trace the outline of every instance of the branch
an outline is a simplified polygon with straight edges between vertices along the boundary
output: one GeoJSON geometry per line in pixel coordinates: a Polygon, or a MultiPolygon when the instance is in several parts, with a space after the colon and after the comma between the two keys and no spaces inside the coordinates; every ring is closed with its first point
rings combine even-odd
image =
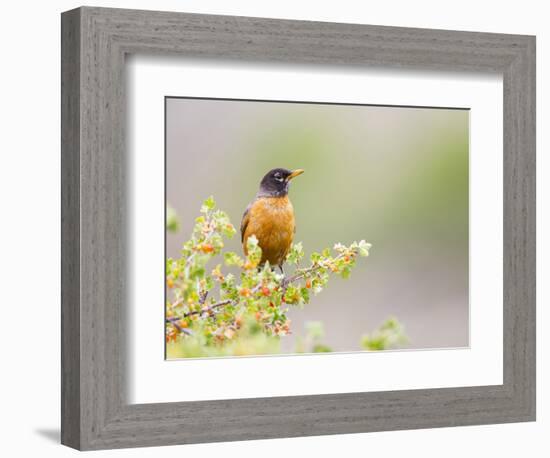
{"type": "MultiPolygon", "coordinates": [[[[204,240],[200,243],[204,243],[208,241],[209,237],[211,237],[215,232],[215,227],[212,227],[212,221],[211,216],[208,212],[205,216],[206,216],[207,220],[205,221],[210,227],[209,231],[205,234],[204,235],[204,240]]],[[[190,263],[195,256],[197,252],[195,249],[186,259],[185,262],[185,274],[188,278],[189,272],[189,267],[190,263]]]]}
{"type": "MultiPolygon", "coordinates": [[[[187,334],[193,334],[188,330],[178,325],[178,320],[194,315],[206,313],[207,314],[219,308],[229,304],[237,305],[239,301],[227,299],[208,306],[203,306],[200,310],[196,310],[185,313],[181,318],[168,318],[166,321],[174,325],[179,332],[183,332],[187,334]]],[[[282,280],[282,295],[284,295],[289,284],[301,280],[307,275],[311,274],[318,270],[327,266],[322,263],[316,262],[311,267],[300,270],[300,272],[282,280]]],[[[199,304],[203,305],[206,301],[209,292],[206,290],[200,293],[199,304]]],[[[261,289],[263,283],[260,281],[251,291],[252,295],[256,293],[261,289]]],[[[345,254],[341,253],[334,258],[335,261],[341,259],[345,254]]]]}
{"type": "Polygon", "coordinates": [[[190,312],[184,314],[183,317],[184,318],[194,315],[198,314],[207,313],[214,309],[216,309],[225,305],[227,305],[231,303],[235,303],[235,301],[228,299],[227,300],[221,301],[212,305],[204,307],[199,310],[190,311],[190,312]]]}
{"type": "MultiPolygon", "coordinates": [[[[282,295],[284,295],[289,284],[302,279],[307,275],[313,273],[321,268],[326,267],[326,266],[320,263],[314,263],[311,267],[304,269],[290,277],[283,279],[282,284],[282,295]]],[[[199,310],[195,310],[186,313],[181,317],[186,318],[193,315],[208,313],[220,307],[230,304],[236,305],[239,301],[228,299],[211,305],[203,307],[199,310]]],[[[185,328],[181,328],[177,323],[181,318],[170,318],[166,321],[173,324],[179,332],[185,332],[185,328]]],[[[206,290],[200,293],[199,304],[203,305],[205,302],[209,292],[206,290]]],[[[260,281],[251,291],[252,295],[256,293],[262,288],[262,282],[260,281]]],[[[337,260],[344,256],[343,252],[333,259],[337,260]]],[[[179,305],[182,301],[181,299],[172,304],[172,306],[179,305]]]]}
{"type": "Polygon", "coordinates": [[[182,332],[188,335],[193,335],[193,333],[191,330],[184,328],[183,328],[178,324],[179,318],[166,318],[166,322],[171,324],[175,327],[178,332],[182,332]]]}
{"type": "MultiPolygon", "coordinates": [[[[185,313],[181,318],[167,318],[166,321],[172,324],[180,332],[185,332],[189,334],[186,329],[181,327],[177,322],[183,318],[186,318],[190,316],[204,313],[208,313],[211,311],[229,304],[235,305],[239,302],[229,299],[215,303],[209,306],[203,307],[199,310],[196,310],[185,313]]],[[[204,304],[209,291],[204,291],[201,295],[199,304],[204,304]]],[[[262,285],[261,281],[259,284],[254,287],[250,292],[255,293],[259,291],[262,285]]]]}
{"type": "MultiPolygon", "coordinates": [[[[320,263],[316,262],[310,268],[301,269],[299,273],[293,275],[287,278],[283,279],[282,285],[283,291],[283,296],[286,291],[288,285],[292,283],[302,279],[307,275],[313,273],[318,270],[327,266],[320,263]]],[[[340,254],[334,258],[334,262],[338,260],[345,256],[344,252],[340,254]]]]}

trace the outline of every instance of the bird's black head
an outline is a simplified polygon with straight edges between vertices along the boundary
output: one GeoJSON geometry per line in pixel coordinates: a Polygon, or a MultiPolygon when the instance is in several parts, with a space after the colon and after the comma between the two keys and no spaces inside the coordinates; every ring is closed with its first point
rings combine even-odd
{"type": "Polygon", "coordinates": [[[288,194],[290,180],[304,172],[302,169],[297,169],[293,171],[282,168],[276,168],[268,172],[263,178],[260,185],[258,196],[263,197],[281,197],[288,194]]]}

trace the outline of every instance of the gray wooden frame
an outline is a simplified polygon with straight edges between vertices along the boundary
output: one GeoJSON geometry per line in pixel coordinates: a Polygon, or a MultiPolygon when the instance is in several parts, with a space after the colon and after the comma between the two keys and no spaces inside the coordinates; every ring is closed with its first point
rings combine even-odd
{"type": "Polygon", "coordinates": [[[62,13],[62,443],[80,450],[317,435],[535,420],[535,37],[526,36],[266,19],[83,7],[62,13]],[[232,400],[131,405],[126,401],[125,338],[124,316],[126,304],[125,273],[126,176],[125,121],[125,55],[147,53],[230,59],[243,59],[302,64],[368,65],[458,71],[498,72],[504,77],[504,385],[232,400]]]}

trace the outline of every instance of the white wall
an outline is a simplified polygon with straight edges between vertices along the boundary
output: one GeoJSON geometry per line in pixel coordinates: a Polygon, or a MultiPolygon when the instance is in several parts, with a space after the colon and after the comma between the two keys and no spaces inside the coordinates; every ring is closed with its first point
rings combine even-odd
{"type": "MultiPolygon", "coordinates": [[[[58,0],[53,2],[23,1],[3,4],[0,30],[2,51],[0,110],[0,213],[0,307],[2,314],[0,333],[3,366],[0,381],[0,420],[3,424],[0,446],[4,456],[31,456],[32,452],[47,456],[66,456],[77,453],[57,444],[59,417],[59,336],[60,266],[59,181],[59,98],[60,12],[78,6],[76,2],[58,0]]],[[[548,137],[541,128],[550,122],[548,100],[550,24],[542,1],[488,2],[464,0],[453,2],[411,0],[378,2],[342,0],[332,2],[315,0],[274,0],[261,2],[252,0],[199,0],[179,1],[157,0],[96,1],[96,5],[103,6],[347,22],[528,34],[536,34],[538,38],[538,152],[539,199],[538,234],[549,233],[549,211],[543,212],[542,201],[550,192],[550,181],[541,179],[550,172],[548,156],[542,154],[549,149],[548,137]]],[[[547,391],[550,364],[548,331],[550,323],[549,312],[542,306],[550,301],[548,285],[541,280],[548,276],[548,241],[539,236],[538,385],[538,423],[533,423],[277,440],[101,452],[99,456],[177,456],[195,454],[203,457],[293,456],[310,455],[333,457],[343,453],[360,456],[463,457],[468,455],[510,457],[525,456],[547,456],[549,449],[550,403],[547,391]]]]}

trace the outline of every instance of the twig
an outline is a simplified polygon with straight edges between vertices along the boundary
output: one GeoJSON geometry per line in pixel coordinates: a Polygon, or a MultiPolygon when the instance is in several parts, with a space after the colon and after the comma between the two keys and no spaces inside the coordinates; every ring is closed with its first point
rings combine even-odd
{"type": "MultiPolygon", "coordinates": [[[[286,292],[288,285],[302,279],[307,275],[311,274],[320,269],[326,266],[317,262],[310,267],[302,270],[298,273],[282,280],[282,293],[283,297],[286,292]]],[[[195,310],[185,313],[182,318],[186,318],[194,315],[206,313],[208,314],[213,311],[228,304],[236,305],[239,302],[231,299],[227,299],[208,306],[204,306],[199,310],[195,310]]],[[[187,329],[183,328],[177,323],[181,318],[168,318],[166,321],[174,325],[179,332],[185,332],[186,334],[190,334],[187,329]]],[[[206,290],[199,293],[199,304],[203,306],[206,301],[209,291],[206,290]]],[[[261,288],[264,282],[260,281],[255,287],[251,289],[251,293],[255,295],[261,288]]],[[[334,258],[335,262],[345,255],[343,252],[334,258]]],[[[181,299],[172,305],[177,305],[183,301],[181,299]]]]}
{"type": "Polygon", "coordinates": [[[211,305],[206,307],[201,308],[200,310],[196,310],[188,312],[183,315],[184,318],[187,317],[198,314],[207,313],[214,309],[216,309],[225,305],[227,305],[234,302],[234,301],[229,299],[211,305]]]}
{"type": "Polygon", "coordinates": [[[251,291],[252,295],[253,294],[259,291],[261,288],[263,284],[262,282],[258,283],[251,291]]]}
{"type": "Polygon", "coordinates": [[[167,317],[166,322],[171,324],[175,327],[178,332],[182,332],[188,335],[193,335],[193,333],[191,330],[184,328],[183,328],[178,324],[179,318],[168,318],[167,317]]]}
{"type": "Polygon", "coordinates": [[[176,307],[180,305],[182,302],[183,304],[183,297],[182,297],[178,299],[173,303],[171,303],[171,307],[176,307]]]}
{"type": "MultiPolygon", "coordinates": [[[[289,284],[302,279],[307,275],[313,273],[321,268],[326,267],[325,265],[320,264],[316,262],[310,267],[302,270],[298,273],[290,277],[283,279],[282,284],[282,293],[284,297],[284,293],[285,294],[289,284]]],[[[344,252],[340,254],[334,258],[334,262],[345,256],[344,252]]]]}
{"type": "MultiPolygon", "coordinates": [[[[198,251],[195,251],[189,255],[186,259],[185,264],[185,274],[187,278],[189,275],[189,266],[191,261],[195,256],[197,252],[198,251]]],[[[215,227],[213,227],[205,234],[204,235],[204,240],[200,243],[204,243],[208,241],[209,237],[211,237],[215,232],[215,227]]],[[[209,226],[212,224],[211,215],[207,214],[206,215],[207,219],[206,222],[209,226]]]]}
{"type": "Polygon", "coordinates": [[[166,322],[171,324],[175,327],[178,332],[182,332],[183,330],[183,328],[178,324],[179,318],[166,318],[166,322]]]}

